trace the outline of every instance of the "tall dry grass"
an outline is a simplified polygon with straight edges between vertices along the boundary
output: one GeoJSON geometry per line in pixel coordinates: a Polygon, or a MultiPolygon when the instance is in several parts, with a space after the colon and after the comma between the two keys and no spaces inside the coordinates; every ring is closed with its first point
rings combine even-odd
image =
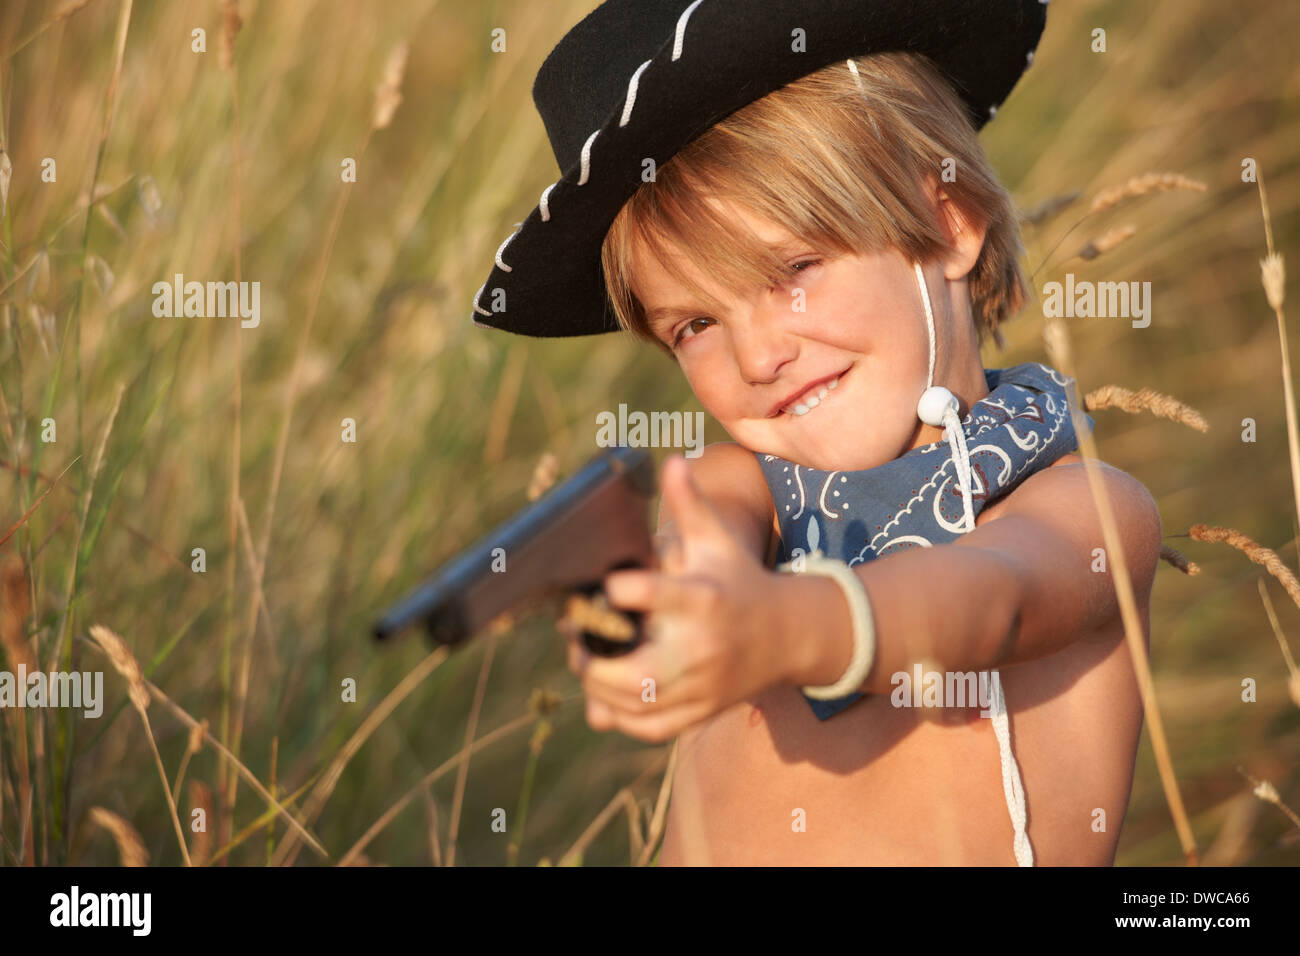
{"type": "MultiPolygon", "coordinates": [[[[697,409],[681,376],[620,336],[579,342],[507,339],[471,326],[468,305],[498,244],[556,175],[528,87],[545,53],[595,2],[458,4],[413,0],[384,9],[224,0],[162,5],[87,0],[65,4],[11,2],[0,9],[0,522],[3,662],[114,670],[92,634],[115,633],[130,659],[97,723],[63,711],[0,713],[0,861],[6,864],[153,862],[207,865],[309,862],[651,864],[662,835],[675,752],[588,731],[552,620],[522,616],[450,657],[408,641],[380,651],[366,639],[373,613],[453,551],[588,458],[593,412],[618,406],[697,409]],[[153,318],[150,286],[179,271],[191,279],[262,282],[262,325],[153,318]],[[488,48],[494,26],[507,27],[507,53],[488,48]],[[358,444],[340,442],[341,419],[357,421],[358,444]],[[490,828],[494,809],[507,810],[507,839],[490,828]],[[357,160],[357,182],[339,180],[344,157],[357,160]],[[206,54],[188,46],[194,28],[207,30],[206,54]],[[57,181],[40,180],[44,157],[57,159],[57,181]],[[57,441],[41,440],[44,419],[56,420],[57,441]],[[196,808],[210,828],[189,829],[196,808]]],[[[1282,258],[1295,244],[1300,150],[1291,54],[1281,39],[1300,28],[1300,11],[1280,0],[1242,8],[1167,1],[1141,5],[1055,4],[1034,66],[982,138],[1020,204],[1035,287],[1072,270],[1085,278],[1153,282],[1152,326],[1079,319],[1068,328],[1073,370],[1097,427],[1092,454],[1138,476],[1154,493],[1169,537],[1152,601],[1146,730],[1118,863],[1225,862],[1294,862],[1300,731],[1289,646],[1300,609],[1267,601],[1267,588],[1288,588],[1247,554],[1186,529],[1233,528],[1292,570],[1300,499],[1282,258]],[[1104,15],[1113,52],[1098,58],[1072,39],[1104,15]],[[1269,185],[1240,182],[1242,158],[1255,158],[1269,185]],[[1241,678],[1258,681],[1257,702],[1240,700],[1241,678]]],[[[1041,313],[1032,301],[983,358],[990,367],[1043,358],[1041,313]]]]}

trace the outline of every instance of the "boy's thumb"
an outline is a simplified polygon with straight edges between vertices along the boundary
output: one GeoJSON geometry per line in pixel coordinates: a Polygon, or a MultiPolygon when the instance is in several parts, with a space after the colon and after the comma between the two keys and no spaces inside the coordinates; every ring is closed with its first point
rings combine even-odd
{"type": "Polygon", "coordinates": [[[689,464],[683,456],[675,455],[665,461],[661,475],[664,500],[673,517],[679,533],[696,534],[719,526],[719,518],[694,481],[689,464]]]}

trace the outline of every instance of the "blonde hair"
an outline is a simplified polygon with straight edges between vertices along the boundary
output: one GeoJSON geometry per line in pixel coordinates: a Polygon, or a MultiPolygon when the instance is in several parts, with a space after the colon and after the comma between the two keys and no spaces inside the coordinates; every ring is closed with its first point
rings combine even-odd
{"type": "MultiPolygon", "coordinates": [[[[621,209],[602,243],[602,266],[609,296],[619,326],[673,354],[647,327],[645,310],[632,289],[632,254],[637,243],[662,263],[668,263],[673,246],[687,256],[691,264],[729,289],[775,285],[788,278],[785,257],[719,214],[708,197],[729,201],[781,226],[814,248],[852,254],[892,247],[922,263],[947,251],[949,244],[928,188],[952,159],[955,180],[939,184],[964,221],[986,225],[984,245],[967,279],[979,344],[990,334],[1002,346],[998,325],[1024,305],[1029,290],[1019,258],[1023,253],[1015,208],[984,153],[966,108],[933,62],[921,54],[890,52],[856,58],[853,69],[841,60],[783,87],[719,121],[664,163],[621,209]]],[[[684,274],[681,279],[692,293],[712,305],[718,304],[684,274]]]]}

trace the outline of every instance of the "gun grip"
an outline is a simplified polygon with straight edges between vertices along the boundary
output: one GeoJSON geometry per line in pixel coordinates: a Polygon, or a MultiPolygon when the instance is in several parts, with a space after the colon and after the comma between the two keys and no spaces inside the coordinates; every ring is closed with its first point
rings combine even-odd
{"type": "Polygon", "coordinates": [[[644,612],[626,611],[610,607],[605,599],[602,583],[598,581],[589,584],[573,588],[571,594],[580,596],[599,606],[599,611],[587,610],[584,615],[591,615],[578,630],[581,640],[590,652],[598,656],[609,657],[621,656],[635,650],[644,641],[644,612]],[[607,627],[603,628],[594,627],[603,620],[607,627]]]}
{"type": "Polygon", "coordinates": [[[636,631],[630,640],[623,641],[611,639],[586,630],[581,631],[581,637],[586,647],[595,655],[605,657],[615,657],[629,653],[637,648],[643,642],[643,612],[618,611],[619,615],[629,620],[636,631]]]}

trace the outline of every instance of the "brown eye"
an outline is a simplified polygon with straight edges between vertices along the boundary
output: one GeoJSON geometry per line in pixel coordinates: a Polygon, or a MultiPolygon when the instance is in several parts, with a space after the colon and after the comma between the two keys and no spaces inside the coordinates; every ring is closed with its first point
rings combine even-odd
{"type": "Polygon", "coordinates": [[[696,329],[696,323],[705,322],[713,322],[714,320],[709,317],[696,317],[684,324],[675,337],[673,343],[674,348],[678,346],[684,336],[688,338],[697,336],[702,329],[696,329]],[[689,329],[691,335],[685,335],[689,329]]]}

